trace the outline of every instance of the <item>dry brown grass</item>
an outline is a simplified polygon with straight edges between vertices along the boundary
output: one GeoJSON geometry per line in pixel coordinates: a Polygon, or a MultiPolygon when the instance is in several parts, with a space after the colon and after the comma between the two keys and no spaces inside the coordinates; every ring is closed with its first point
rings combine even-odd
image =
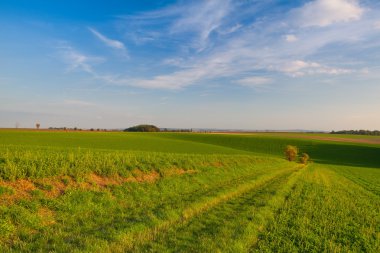
{"type": "Polygon", "coordinates": [[[133,169],[131,177],[122,177],[117,175],[109,177],[99,175],[92,173],[84,177],[84,180],[79,182],[72,177],[66,176],[52,177],[40,179],[21,179],[14,181],[0,181],[0,186],[10,189],[12,193],[5,193],[0,196],[0,201],[4,203],[10,204],[20,199],[31,199],[33,191],[40,190],[46,198],[55,198],[60,196],[65,193],[66,190],[71,189],[97,190],[101,190],[110,186],[121,185],[128,182],[149,183],[154,183],[162,177],[168,177],[186,174],[196,173],[198,171],[192,170],[185,170],[177,168],[164,171],[166,172],[161,176],[157,171],[145,172],[138,169],[133,169]]]}
{"type": "Polygon", "coordinates": [[[55,219],[54,215],[55,216],[53,211],[45,207],[41,207],[43,208],[39,208],[37,213],[40,218],[43,225],[46,226],[52,225],[56,223],[55,219]]]}

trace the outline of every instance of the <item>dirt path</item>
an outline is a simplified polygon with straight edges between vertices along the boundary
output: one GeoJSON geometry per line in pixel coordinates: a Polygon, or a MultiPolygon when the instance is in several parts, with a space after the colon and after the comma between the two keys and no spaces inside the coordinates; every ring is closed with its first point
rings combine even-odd
{"type": "Polygon", "coordinates": [[[380,137],[378,138],[368,139],[364,139],[346,138],[337,137],[313,136],[298,135],[294,134],[296,135],[286,135],[286,137],[296,138],[309,139],[318,140],[331,141],[342,142],[357,143],[376,144],[380,144],[380,137]]]}

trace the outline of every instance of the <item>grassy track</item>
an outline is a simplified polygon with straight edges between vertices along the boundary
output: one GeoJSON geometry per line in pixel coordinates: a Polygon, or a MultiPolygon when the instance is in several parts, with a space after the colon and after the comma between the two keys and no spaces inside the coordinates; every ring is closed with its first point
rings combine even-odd
{"type": "Polygon", "coordinates": [[[17,131],[0,131],[0,252],[216,252],[380,252],[380,145],[357,143],[343,143],[292,137],[282,134],[234,135],[183,134],[165,133],[150,134],[132,133],[60,132],[17,131]],[[311,155],[313,162],[307,166],[283,160],[283,149],[287,144],[295,145],[311,155]]]}
{"type": "MultiPolygon", "coordinates": [[[[254,238],[249,238],[245,241],[244,235],[250,227],[249,225],[253,220],[257,220],[256,214],[260,213],[263,209],[267,209],[269,202],[277,192],[278,188],[282,186],[292,172],[282,173],[264,183],[258,187],[253,187],[239,195],[238,193],[232,198],[220,203],[202,214],[176,226],[172,226],[165,234],[162,234],[141,247],[137,251],[172,252],[213,252],[218,251],[227,252],[237,252],[244,251],[248,248],[247,245],[254,238]]],[[[250,231],[251,237],[255,231],[250,231]]]]}

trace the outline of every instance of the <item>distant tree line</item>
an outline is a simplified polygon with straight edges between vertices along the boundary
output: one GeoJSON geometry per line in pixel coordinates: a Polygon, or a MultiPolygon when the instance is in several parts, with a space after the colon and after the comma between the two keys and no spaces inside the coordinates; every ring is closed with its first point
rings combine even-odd
{"type": "Polygon", "coordinates": [[[172,129],[165,128],[161,129],[161,131],[166,132],[193,132],[193,130],[191,129],[172,129]]]}
{"type": "Polygon", "coordinates": [[[73,131],[77,130],[81,130],[83,129],[78,129],[75,127],[76,128],[61,127],[50,127],[47,129],[52,130],[75,130],[73,131]]]}
{"type": "Polygon", "coordinates": [[[87,129],[83,129],[75,127],[74,128],[64,127],[50,127],[47,129],[51,130],[55,130],[72,131],[108,131],[107,129],[95,128],[97,129],[93,128],[87,129]]]}
{"type": "Polygon", "coordinates": [[[380,131],[378,130],[371,131],[369,130],[343,130],[339,131],[333,131],[329,133],[334,134],[345,134],[362,135],[367,135],[380,136],[380,131]]]}
{"type": "Polygon", "coordinates": [[[159,132],[160,130],[159,128],[153,125],[149,125],[143,124],[144,125],[139,125],[131,127],[128,128],[123,131],[130,132],[159,132]]]}

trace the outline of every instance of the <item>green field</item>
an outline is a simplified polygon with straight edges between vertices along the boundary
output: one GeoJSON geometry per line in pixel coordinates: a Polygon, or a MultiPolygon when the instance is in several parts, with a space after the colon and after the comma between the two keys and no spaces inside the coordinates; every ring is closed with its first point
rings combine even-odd
{"type": "Polygon", "coordinates": [[[355,252],[380,252],[380,145],[372,144],[307,139],[301,134],[297,137],[287,134],[254,134],[246,135],[175,133],[68,132],[0,130],[0,252],[355,252]],[[307,152],[313,161],[307,165],[285,161],[283,153],[286,145],[295,145],[303,152],[307,152]]]}

